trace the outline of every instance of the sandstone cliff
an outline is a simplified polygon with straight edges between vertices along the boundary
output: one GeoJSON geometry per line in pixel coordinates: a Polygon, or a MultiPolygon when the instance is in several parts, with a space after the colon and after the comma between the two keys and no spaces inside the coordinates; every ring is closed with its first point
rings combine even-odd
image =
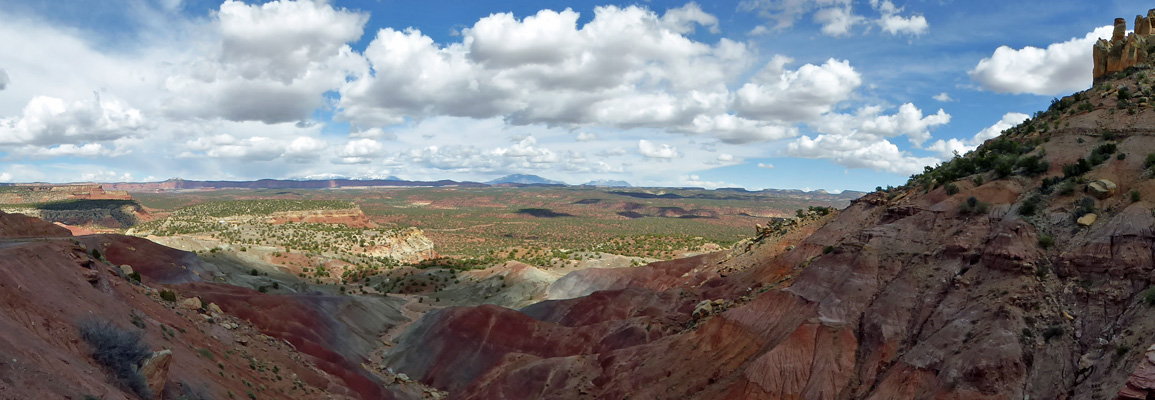
{"type": "Polygon", "coordinates": [[[1147,16],[1137,15],[1135,19],[1135,30],[1131,33],[1127,34],[1126,20],[1122,18],[1116,18],[1114,22],[1114,30],[1111,40],[1100,39],[1094,45],[1093,49],[1094,69],[1093,76],[1096,80],[1132,67],[1150,65],[1149,56],[1155,43],[1151,39],[1153,19],[1155,21],[1155,9],[1148,10],[1147,16]]]}

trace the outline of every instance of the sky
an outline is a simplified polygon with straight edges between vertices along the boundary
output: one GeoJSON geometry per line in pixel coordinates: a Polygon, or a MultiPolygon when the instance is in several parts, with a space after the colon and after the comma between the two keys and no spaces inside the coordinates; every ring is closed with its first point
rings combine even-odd
{"type": "Polygon", "coordinates": [[[1132,21],[1152,5],[1137,1],[767,0],[700,2],[362,0],[358,1],[0,0],[0,182],[141,182],[176,178],[204,180],[367,178],[484,181],[519,172],[575,184],[596,180],[624,180],[636,186],[675,186],[855,190],[903,184],[910,175],[969,150],[1048,106],[1051,100],[1090,87],[1093,41],[1109,35],[1116,16],[1132,21]]]}

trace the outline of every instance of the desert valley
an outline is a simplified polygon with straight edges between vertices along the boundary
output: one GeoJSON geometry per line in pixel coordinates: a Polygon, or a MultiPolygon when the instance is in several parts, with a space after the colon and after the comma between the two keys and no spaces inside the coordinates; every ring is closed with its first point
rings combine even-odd
{"type": "MultiPolygon", "coordinates": [[[[286,165],[314,165],[327,150],[333,167],[365,166],[464,174],[462,179],[410,180],[379,174],[241,180],[232,173],[203,174],[223,179],[29,179],[22,182],[0,167],[0,397],[0,399],[954,399],[1155,399],[1155,9],[1087,36],[1044,51],[1079,47],[1087,87],[1059,93],[1047,107],[967,138],[930,141],[929,129],[951,119],[902,105],[894,116],[866,106],[852,114],[831,101],[800,126],[820,132],[778,147],[797,158],[833,159],[851,183],[853,167],[915,172],[901,184],[852,182],[875,190],[748,189],[687,175],[683,185],[598,178],[577,186],[527,173],[567,172],[584,177],[624,177],[605,161],[628,153],[622,149],[553,151],[517,128],[571,126],[572,147],[609,139],[607,131],[576,132],[602,123],[569,121],[528,93],[486,105],[405,94],[403,84],[371,106],[351,102],[385,80],[388,66],[376,57],[431,46],[445,64],[411,77],[417,86],[514,96],[506,76],[521,67],[481,76],[523,57],[527,65],[549,65],[554,49],[530,46],[507,55],[481,41],[503,27],[580,18],[571,10],[517,19],[497,13],[452,33],[463,42],[441,47],[415,29],[382,28],[362,54],[351,46],[369,16],[321,2],[281,0],[258,6],[229,1],[206,14],[222,22],[239,12],[303,12],[308,18],[270,19],[306,27],[329,18],[358,29],[338,45],[295,52],[225,40],[221,51],[268,52],[285,65],[325,52],[346,57],[313,71],[348,68],[312,112],[329,116],[296,121],[254,111],[263,124],[312,130],[314,125],[372,123],[376,128],[351,133],[347,147],[319,143],[330,131],[278,145],[265,137],[202,136],[175,159],[191,164],[272,147],[286,165]],[[468,148],[437,145],[388,155],[382,143],[403,140],[379,127],[419,123],[414,115],[440,107],[447,116],[480,119],[490,106],[515,145],[468,154],[468,148]],[[880,130],[907,123],[922,125],[905,133],[915,147],[879,157],[865,153],[881,148],[855,141],[902,136],[880,130]],[[805,149],[837,135],[831,125],[861,118],[836,146],[846,152],[822,157],[805,149]],[[437,86],[423,80],[435,74],[473,74],[470,82],[437,86]],[[481,183],[470,171],[522,171],[481,183]],[[915,150],[953,153],[941,158],[911,156],[915,150]],[[421,106],[394,116],[407,100],[421,106]],[[385,39],[416,38],[407,48],[385,39]]],[[[708,155],[703,165],[722,170],[743,163],[766,175],[788,164],[748,163],[718,149],[737,152],[755,141],[739,134],[776,135],[799,128],[743,125],[785,120],[797,105],[825,95],[821,78],[804,90],[790,86],[808,76],[860,75],[835,60],[783,71],[789,61],[776,57],[731,96],[733,113],[699,116],[666,127],[708,155]],[[767,76],[781,76],[777,90],[792,93],[790,101],[761,104],[763,120],[748,108],[767,76]]],[[[591,42],[606,25],[636,18],[653,33],[614,36],[613,42],[658,37],[668,51],[687,41],[735,63],[748,45],[722,38],[714,45],[690,41],[694,25],[715,35],[719,20],[691,3],[660,15],[642,7],[599,6],[577,35],[591,42]]],[[[20,136],[35,130],[44,138],[85,137],[86,144],[47,147],[57,153],[94,145],[103,157],[132,157],[100,146],[130,146],[140,135],[101,140],[140,115],[102,108],[98,93],[96,111],[73,120],[103,119],[87,133],[35,119],[0,119],[0,149],[9,161],[42,142],[20,136]]],[[[856,13],[832,20],[824,11],[852,13],[853,8],[806,8],[826,36],[840,37],[857,24],[878,23],[879,34],[926,34],[927,20],[885,0],[858,5],[881,16],[875,23],[856,13]]],[[[658,176],[691,162],[692,155],[639,138],[636,158],[618,167],[654,162],[658,176]]],[[[774,2],[742,2],[737,8],[771,21],[792,9],[774,2]]],[[[663,110],[643,110],[615,126],[625,132],[647,129],[663,110]]],[[[505,44],[554,34],[544,24],[503,39],[505,44]]],[[[598,118],[640,107],[639,103],[599,103],[598,118]]],[[[257,63],[233,72],[246,77],[275,72],[280,64],[257,63]]],[[[538,82],[536,69],[521,83],[549,93],[569,81],[538,82]]],[[[159,125],[206,117],[178,106],[159,125]]],[[[750,38],[790,29],[777,19],[750,30],[750,38]]],[[[649,89],[652,82],[640,78],[610,91],[649,89]]],[[[646,50],[635,46],[609,58],[623,63],[646,50]]],[[[202,60],[195,75],[209,84],[211,62],[202,60]]],[[[660,63],[642,63],[631,73],[652,75],[660,63]]],[[[709,95],[689,90],[697,103],[680,107],[697,110],[709,95]]],[[[606,60],[586,52],[577,67],[606,60]]],[[[0,67],[0,107],[9,77],[0,67]]],[[[242,27],[269,22],[254,13],[242,27]]],[[[225,107],[241,113],[257,101],[225,107]]],[[[180,79],[168,77],[166,88],[183,87],[180,79]]],[[[658,87],[679,85],[664,74],[658,87]]],[[[982,64],[967,74],[980,81],[982,64]]]]}

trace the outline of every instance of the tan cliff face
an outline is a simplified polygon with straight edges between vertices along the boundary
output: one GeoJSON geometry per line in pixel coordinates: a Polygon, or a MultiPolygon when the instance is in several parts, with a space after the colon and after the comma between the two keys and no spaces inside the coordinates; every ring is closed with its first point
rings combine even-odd
{"type": "Polygon", "coordinates": [[[1151,52],[1151,45],[1155,44],[1150,38],[1152,31],[1152,24],[1155,19],[1155,8],[1148,11],[1147,16],[1136,15],[1134,32],[1127,34],[1126,20],[1122,18],[1115,18],[1113,35],[1110,41],[1101,39],[1094,44],[1093,51],[1094,66],[1093,73],[1094,79],[1098,80],[1111,74],[1123,71],[1128,68],[1150,64],[1148,59],[1151,52]]]}

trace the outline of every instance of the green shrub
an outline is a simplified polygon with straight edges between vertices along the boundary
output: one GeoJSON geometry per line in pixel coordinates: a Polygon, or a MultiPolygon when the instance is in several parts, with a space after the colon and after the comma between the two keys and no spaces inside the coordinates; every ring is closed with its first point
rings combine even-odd
{"type": "Polygon", "coordinates": [[[1155,153],[1152,153],[1147,155],[1144,165],[1145,165],[1145,168],[1149,169],[1155,166],[1155,153]]]}
{"type": "Polygon", "coordinates": [[[1039,246],[1044,249],[1048,249],[1053,246],[1054,246],[1055,240],[1052,235],[1044,234],[1039,237],[1038,242],[1039,246]]]}
{"type": "Polygon", "coordinates": [[[959,188],[953,183],[947,183],[944,187],[945,192],[949,195],[954,195],[958,193],[959,192],[959,188]]]}
{"type": "Polygon", "coordinates": [[[978,201],[977,198],[972,196],[962,203],[959,206],[960,213],[965,215],[978,214],[985,214],[989,208],[989,204],[984,202],[978,201]]]}
{"type": "Polygon", "coordinates": [[[1117,160],[1125,160],[1126,158],[1126,153],[1118,153],[1116,157],[1117,160]]]}
{"type": "Polygon", "coordinates": [[[1073,213],[1076,219],[1088,214],[1095,212],[1095,205],[1094,198],[1086,196],[1076,203],[1076,207],[1073,213]]]}
{"type": "Polygon", "coordinates": [[[1076,187],[1075,183],[1071,181],[1067,181],[1060,186],[1059,191],[1059,195],[1070,195],[1074,193],[1076,187]]]}
{"type": "Polygon", "coordinates": [[[1042,201],[1040,197],[1036,196],[1032,196],[1023,202],[1018,211],[1019,215],[1024,216],[1032,216],[1036,214],[1038,210],[1039,206],[1042,201]]]}
{"type": "Polygon", "coordinates": [[[828,254],[834,251],[836,247],[832,246],[825,246],[823,249],[823,254],[828,254]]]}
{"type": "Polygon", "coordinates": [[[973,178],[972,181],[976,187],[979,186],[981,186],[984,182],[983,177],[981,176],[977,176],[973,178]]]}
{"type": "Polygon", "coordinates": [[[1136,190],[1132,190],[1131,192],[1130,190],[1130,198],[1131,202],[1136,202],[1140,201],[1141,197],[1141,196],[1140,192],[1136,190]]]}
{"type": "Polygon", "coordinates": [[[1142,302],[1149,306],[1155,306],[1155,287],[1147,289],[1141,293],[1142,302]]]}
{"type": "Polygon", "coordinates": [[[92,257],[98,260],[102,260],[102,255],[100,251],[98,249],[94,248],[91,251],[91,253],[92,257]]]}
{"type": "Polygon", "coordinates": [[[92,356],[95,361],[107,369],[118,381],[125,388],[143,398],[150,399],[152,395],[143,376],[137,366],[153,353],[141,341],[141,332],[125,330],[108,321],[90,321],[81,322],[79,327],[80,335],[92,348],[92,356]]]}
{"type": "Polygon", "coordinates": [[[141,282],[142,277],[140,273],[135,271],[134,272],[128,275],[128,278],[132,280],[137,282],[141,282]]]}
{"type": "Polygon", "coordinates": [[[166,289],[159,291],[159,297],[163,300],[167,301],[172,302],[176,301],[176,295],[173,291],[166,289]]]}

